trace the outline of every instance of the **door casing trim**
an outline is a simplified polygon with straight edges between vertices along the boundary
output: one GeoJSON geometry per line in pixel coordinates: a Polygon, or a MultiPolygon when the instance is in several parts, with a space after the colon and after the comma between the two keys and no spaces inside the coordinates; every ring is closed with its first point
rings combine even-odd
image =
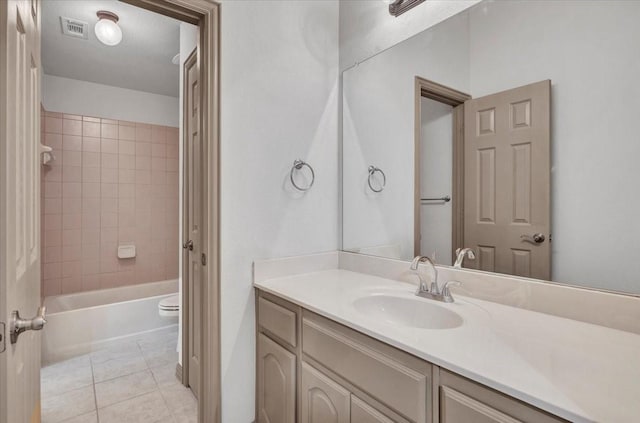
{"type": "Polygon", "coordinates": [[[451,256],[455,261],[455,249],[463,247],[464,241],[464,160],[464,102],[472,98],[470,95],[415,75],[414,90],[415,103],[414,130],[414,220],[414,256],[421,255],[420,194],[420,158],[421,130],[421,99],[425,97],[455,107],[452,111],[453,118],[452,139],[453,148],[452,195],[452,247],[451,256]]]}
{"type": "Polygon", "coordinates": [[[202,161],[202,188],[203,192],[202,213],[203,218],[201,252],[207,256],[207,263],[202,268],[202,287],[203,299],[202,316],[201,353],[202,361],[198,392],[200,398],[205,399],[198,402],[198,423],[217,423],[221,421],[220,305],[220,115],[220,4],[211,0],[120,0],[127,3],[189,23],[199,26],[198,57],[200,68],[200,99],[202,114],[201,125],[204,155],[206,159],[202,161]]]}

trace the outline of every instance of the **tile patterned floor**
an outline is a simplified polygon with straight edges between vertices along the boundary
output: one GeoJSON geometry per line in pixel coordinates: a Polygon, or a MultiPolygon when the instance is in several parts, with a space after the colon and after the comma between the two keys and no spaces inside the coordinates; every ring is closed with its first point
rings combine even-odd
{"type": "Polygon", "coordinates": [[[174,374],[178,357],[176,350],[177,327],[131,339],[115,342],[100,350],[75,358],[43,367],[41,380],[42,398],[42,423],[140,423],[145,422],[189,423],[197,421],[197,402],[190,390],[179,383],[174,374]]]}

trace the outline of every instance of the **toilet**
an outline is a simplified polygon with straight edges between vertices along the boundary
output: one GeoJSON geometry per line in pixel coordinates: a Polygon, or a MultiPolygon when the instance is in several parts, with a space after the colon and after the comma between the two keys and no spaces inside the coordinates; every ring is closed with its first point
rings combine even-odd
{"type": "Polygon", "coordinates": [[[159,315],[165,317],[178,317],[180,310],[179,299],[179,295],[177,294],[161,299],[158,304],[159,315]]]}

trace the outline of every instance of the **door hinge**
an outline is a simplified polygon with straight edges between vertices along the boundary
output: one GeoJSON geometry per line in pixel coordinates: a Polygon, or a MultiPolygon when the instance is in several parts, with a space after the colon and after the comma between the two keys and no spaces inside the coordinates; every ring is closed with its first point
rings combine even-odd
{"type": "Polygon", "coordinates": [[[203,252],[201,255],[201,261],[203,266],[206,266],[207,261],[206,256],[203,252]]]}
{"type": "Polygon", "coordinates": [[[0,322],[0,353],[4,352],[6,348],[6,340],[5,342],[6,337],[5,332],[5,324],[4,322],[0,322]]]}

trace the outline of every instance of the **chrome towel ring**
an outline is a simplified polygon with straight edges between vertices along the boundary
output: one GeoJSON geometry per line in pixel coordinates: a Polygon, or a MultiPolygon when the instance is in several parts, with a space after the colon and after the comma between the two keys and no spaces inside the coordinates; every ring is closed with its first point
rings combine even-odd
{"type": "Polygon", "coordinates": [[[371,190],[376,193],[382,192],[384,189],[386,185],[386,176],[384,172],[379,168],[372,165],[370,165],[368,169],[368,185],[371,190]],[[382,184],[379,188],[375,188],[372,184],[372,178],[376,172],[379,172],[382,176],[383,180],[382,184]]]}
{"type": "Polygon", "coordinates": [[[307,191],[312,187],[315,180],[315,174],[313,168],[307,163],[300,159],[296,159],[293,163],[290,173],[290,180],[292,184],[297,190],[302,191],[307,191]],[[306,187],[302,187],[297,184],[294,179],[294,173],[296,170],[300,171],[303,167],[307,167],[311,173],[311,182],[306,187]]]}

